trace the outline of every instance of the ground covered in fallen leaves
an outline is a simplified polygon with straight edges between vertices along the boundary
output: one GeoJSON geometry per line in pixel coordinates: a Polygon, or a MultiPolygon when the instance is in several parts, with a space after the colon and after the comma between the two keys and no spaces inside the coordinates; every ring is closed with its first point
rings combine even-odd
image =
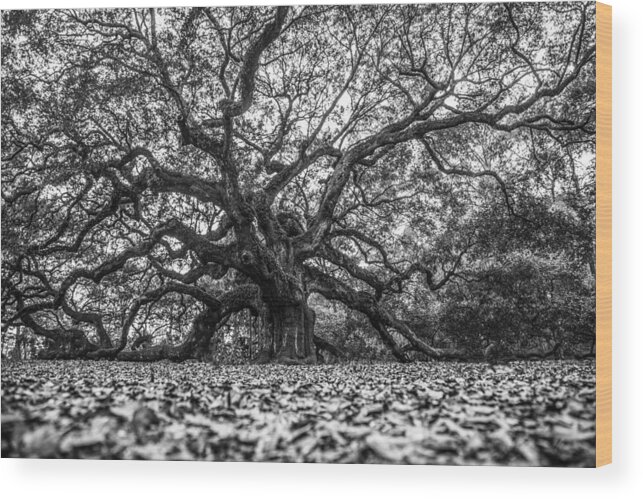
{"type": "Polygon", "coordinates": [[[505,365],[449,363],[383,364],[352,364],[309,366],[215,366],[199,363],[169,363],[145,364],[114,362],[38,361],[4,365],[2,369],[2,457],[205,460],[352,463],[546,465],[551,466],[594,466],[595,456],[595,365],[593,361],[516,362],[505,365]]]}

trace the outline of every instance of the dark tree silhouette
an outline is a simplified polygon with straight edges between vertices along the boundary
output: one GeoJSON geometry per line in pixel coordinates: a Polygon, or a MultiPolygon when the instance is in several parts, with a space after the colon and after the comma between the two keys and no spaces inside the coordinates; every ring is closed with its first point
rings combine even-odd
{"type": "MultiPolygon", "coordinates": [[[[259,361],[315,362],[315,313],[307,303],[314,292],[364,314],[397,359],[405,361],[413,350],[431,358],[460,358],[462,352],[432,346],[415,332],[388,300],[419,284],[434,292],[458,277],[481,233],[459,233],[442,225],[448,215],[460,219],[453,200],[462,195],[471,207],[497,198],[508,215],[528,228],[539,223],[519,196],[543,174],[535,159],[557,147],[576,164],[593,149],[594,119],[594,4],[525,4],[317,7],[4,11],[2,66],[2,299],[3,329],[21,324],[49,340],[58,356],[139,360],[199,357],[228,316],[247,309],[262,323],[259,361]],[[169,324],[187,333],[155,345],[131,348],[134,333],[169,324]],[[449,243],[433,247],[431,233],[449,233],[449,243]],[[442,180],[453,176],[466,181],[457,189],[442,180]]],[[[591,236],[581,257],[591,262],[591,236]]],[[[334,348],[319,338],[317,348],[334,348]]]]}

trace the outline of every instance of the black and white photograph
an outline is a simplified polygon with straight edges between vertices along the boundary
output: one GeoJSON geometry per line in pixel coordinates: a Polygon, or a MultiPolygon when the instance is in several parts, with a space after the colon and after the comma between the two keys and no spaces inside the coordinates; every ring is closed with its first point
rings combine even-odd
{"type": "Polygon", "coordinates": [[[597,460],[596,348],[597,10],[595,2],[548,2],[154,7],[21,10],[19,3],[2,12],[1,173],[2,312],[1,425],[3,458],[560,467],[595,467],[597,460]]]}

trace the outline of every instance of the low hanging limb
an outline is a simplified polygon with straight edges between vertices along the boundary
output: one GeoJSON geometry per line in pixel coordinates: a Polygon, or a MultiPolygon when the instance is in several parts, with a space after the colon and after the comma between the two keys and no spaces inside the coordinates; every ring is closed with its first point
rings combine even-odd
{"type": "Polygon", "coordinates": [[[121,350],[115,355],[116,360],[137,361],[153,361],[165,359],[179,361],[201,356],[209,344],[216,331],[224,324],[230,315],[248,308],[256,313],[260,310],[258,287],[251,285],[242,285],[207,302],[207,308],[194,319],[191,329],[184,341],[176,345],[159,345],[139,350],[121,350]]]}
{"type": "Polygon", "coordinates": [[[456,360],[462,357],[461,353],[449,350],[437,349],[432,347],[422,340],[403,322],[397,319],[372,297],[369,293],[355,291],[347,285],[313,267],[306,266],[306,271],[310,280],[309,290],[320,294],[328,299],[340,301],[350,308],[366,315],[382,340],[391,351],[397,360],[408,363],[409,358],[390,333],[388,329],[393,329],[405,339],[411,348],[420,352],[433,359],[446,360],[456,360]]]}

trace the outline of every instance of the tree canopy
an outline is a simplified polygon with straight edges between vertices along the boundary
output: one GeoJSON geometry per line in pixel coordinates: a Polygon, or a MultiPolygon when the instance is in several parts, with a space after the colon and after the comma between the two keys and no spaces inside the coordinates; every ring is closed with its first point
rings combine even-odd
{"type": "Polygon", "coordinates": [[[316,332],[315,301],[330,300],[367,319],[370,330],[398,360],[462,357],[457,334],[485,350],[505,326],[516,334],[559,342],[561,333],[592,337],[594,240],[595,4],[585,3],[334,6],[16,11],[3,11],[2,59],[2,330],[21,325],[46,338],[60,355],[129,360],[198,357],[228,317],[246,310],[260,322],[258,361],[314,362],[316,348],[334,348],[316,332]],[[176,336],[142,349],[132,348],[137,337],[169,326],[176,336]],[[422,321],[437,306],[444,320],[422,321]]]}

